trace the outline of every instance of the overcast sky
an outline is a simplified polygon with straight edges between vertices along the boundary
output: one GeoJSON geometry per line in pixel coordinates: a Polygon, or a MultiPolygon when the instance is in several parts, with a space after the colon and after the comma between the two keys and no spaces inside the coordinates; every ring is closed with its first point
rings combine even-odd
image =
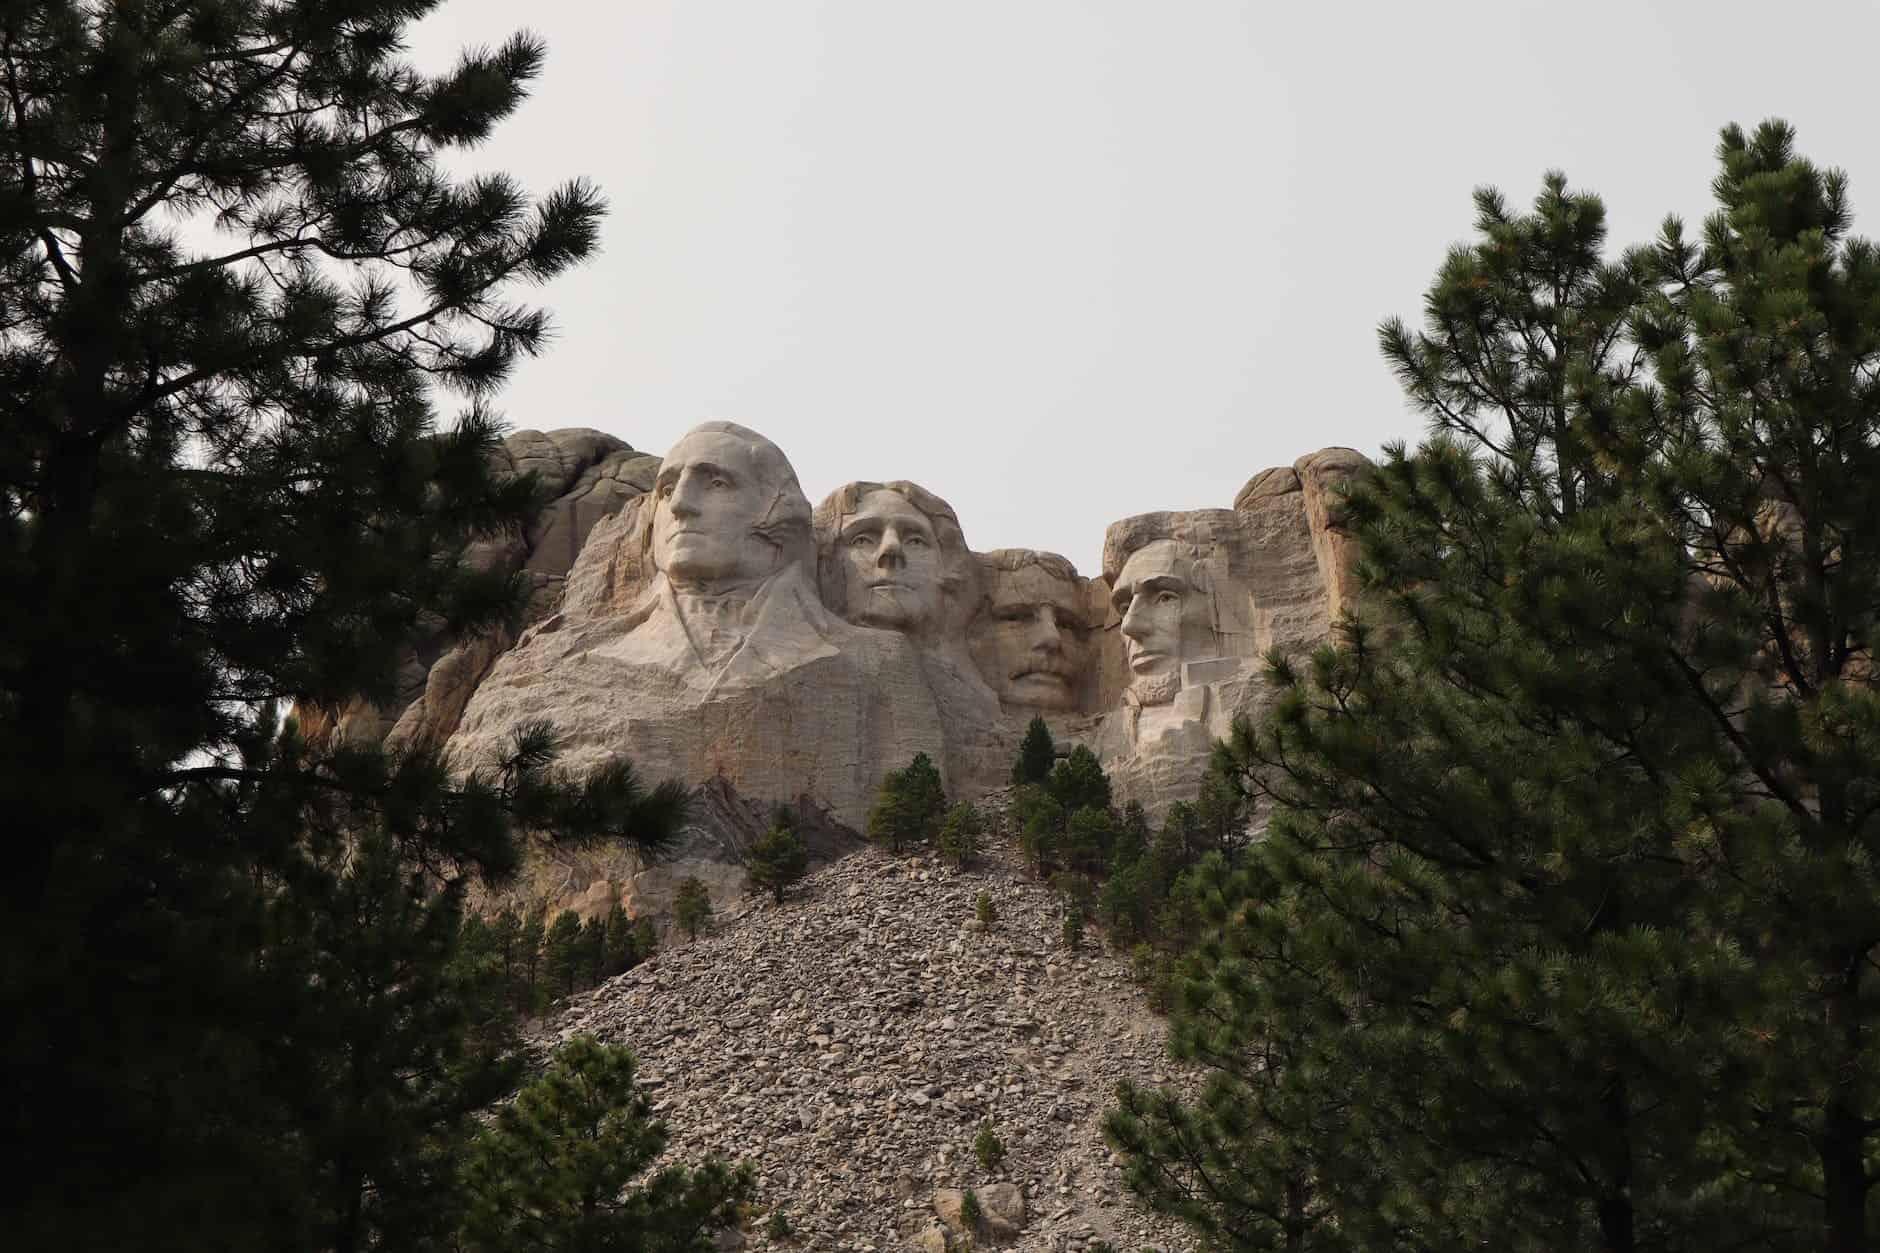
{"type": "Polygon", "coordinates": [[[1805,153],[1850,172],[1857,227],[1869,234],[1880,193],[1873,70],[1880,20],[1873,3],[1614,2],[1228,3],[1221,0],[533,0],[449,0],[413,41],[420,65],[442,70],[465,44],[497,42],[524,23],[548,40],[548,66],[532,100],[461,167],[508,170],[539,193],[574,175],[593,179],[612,202],[599,258],[538,294],[555,313],[560,338],[544,358],[523,365],[499,402],[514,427],[595,426],[659,454],[699,420],[729,418],[766,433],[787,452],[812,503],[846,480],[912,478],[954,504],[972,546],[1053,549],[1094,574],[1105,524],[1143,510],[1225,507],[1248,476],[1329,444],[1376,450],[1424,433],[1376,352],[1373,330],[1385,315],[1412,316],[1447,246],[1468,236],[1471,187],[1489,182],[1525,206],[1550,167],[1606,198],[1616,244],[1647,238],[1665,213],[1705,214],[1717,128],[1779,115],[1797,125],[1805,153]]]}

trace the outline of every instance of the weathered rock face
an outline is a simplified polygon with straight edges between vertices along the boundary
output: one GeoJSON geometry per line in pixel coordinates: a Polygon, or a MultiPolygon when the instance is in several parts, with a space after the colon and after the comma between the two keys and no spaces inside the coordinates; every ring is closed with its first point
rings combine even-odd
{"type": "Polygon", "coordinates": [[[865,846],[855,832],[804,796],[780,806],[746,798],[722,776],[714,776],[691,790],[686,824],[672,852],[649,860],[623,846],[603,844],[582,849],[539,849],[530,857],[520,881],[481,897],[477,905],[492,912],[506,905],[522,910],[539,903],[573,910],[585,920],[604,916],[616,903],[633,916],[668,918],[679,884],[688,877],[699,878],[715,901],[726,905],[745,891],[745,853],[770,830],[776,809],[787,809],[813,869],[825,866],[865,846]]]}
{"type": "MultiPolygon", "coordinates": [[[[523,626],[545,617],[559,600],[565,577],[595,524],[650,488],[660,459],[639,453],[614,436],[583,427],[546,432],[525,429],[507,436],[496,451],[494,470],[499,479],[535,474],[547,502],[521,536],[474,545],[469,559],[483,568],[519,568],[531,582],[531,595],[523,626]]],[[[441,629],[419,644],[402,668],[397,696],[387,707],[358,702],[341,711],[299,710],[304,730],[310,735],[441,745],[450,735],[463,708],[495,657],[514,644],[514,637],[503,633],[460,639],[441,629]]]]}
{"type": "Polygon", "coordinates": [[[910,481],[854,481],[811,509],[783,452],[759,434],[728,422],[697,427],[658,462],[585,431],[513,437],[514,469],[553,467],[563,488],[519,551],[489,557],[521,561],[539,581],[544,616],[516,638],[456,642],[425,667],[420,694],[398,720],[393,738],[447,742],[450,761],[463,770],[495,760],[521,724],[547,718],[564,734],[563,764],[579,770],[625,755],[648,777],[722,782],[757,804],[796,797],[859,829],[884,773],[923,751],[938,764],[953,796],[975,797],[1004,783],[1025,721],[1042,713],[1061,740],[1086,741],[1098,751],[1122,795],[1158,812],[1195,792],[1211,742],[1266,697],[1259,661],[1269,649],[1300,652],[1321,642],[1353,596],[1350,543],[1337,512],[1341,486],[1370,463],[1350,449],[1328,449],[1252,477],[1230,508],[1144,514],[1110,526],[1099,576],[1085,579],[1061,556],[1024,550],[972,553],[954,510],[910,481]]]}
{"type": "Polygon", "coordinates": [[[758,434],[729,423],[712,423],[691,432],[664,458],[651,500],[592,538],[571,572],[562,610],[529,630],[496,662],[468,704],[447,751],[456,766],[470,769],[499,760],[517,727],[545,718],[562,730],[562,764],[578,772],[624,754],[649,776],[698,781],[722,774],[746,795],[762,799],[807,795],[850,825],[860,826],[882,774],[923,752],[946,767],[947,748],[936,685],[917,642],[903,632],[850,625],[825,606],[817,591],[810,508],[782,451],[758,434]]]}

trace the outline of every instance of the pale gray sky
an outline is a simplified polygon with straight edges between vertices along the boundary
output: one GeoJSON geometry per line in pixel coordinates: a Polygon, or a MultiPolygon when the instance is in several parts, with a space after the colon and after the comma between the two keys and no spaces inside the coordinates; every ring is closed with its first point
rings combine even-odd
{"type": "Polygon", "coordinates": [[[1814,160],[1850,171],[1859,227],[1880,200],[1872,70],[1880,17],[1872,3],[1616,2],[1230,3],[1225,0],[534,0],[451,0],[418,30],[413,52],[427,69],[526,25],[547,38],[550,61],[533,99],[462,167],[509,170],[538,192],[577,174],[597,181],[612,202],[600,257],[537,295],[556,313],[559,343],[520,370],[499,403],[515,427],[597,426],[657,454],[697,421],[727,417],[765,432],[788,453],[812,502],[849,479],[914,479],[954,504],[972,546],[1057,550],[1093,574],[1106,523],[1140,511],[1226,506],[1251,473],[1333,443],[1375,454],[1383,442],[1423,434],[1374,348],[1374,325],[1391,313],[1412,317],[1447,245],[1468,236],[1473,186],[1490,182],[1525,206],[1548,167],[1605,196],[1617,244],[1646,239],[1666,212],[1705,214],[1718,127],[1785,116],[1814,160]]]}

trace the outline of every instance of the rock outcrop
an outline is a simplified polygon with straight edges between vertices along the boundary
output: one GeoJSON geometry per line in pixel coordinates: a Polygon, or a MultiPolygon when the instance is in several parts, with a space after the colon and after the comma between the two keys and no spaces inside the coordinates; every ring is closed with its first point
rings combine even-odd
{"type": "Polygon", "coordinates": [[[517,727],[545,718],[562,731],[562,765],[578,772],[624,755],[648,776],[698,781],[722,775],[747,796],[762,799],[807,796],[851,826],[860,827],[882,775],[922,752],[947,769],[947,725],[970,726],[966,717],[943,718],[943,702],[951,693],[939,655],[907,632],[851,624],[825,605],[818,591],[810,508],[782,451],[755,433],[726,422],[696,429],[667,455],[651,496],[597,530],[572,570],[561,610],[529,630],[494,665],[472,697],[448,746],[453,764],[471,769],[500,759],[517,727]]]}
{"type": "Polygon", "coordinates": [[[493,911],[506,904],[522,908],[538,903],[553,903],[555,910],[572,909],[585,920],[602,917],[617,903],[632,916],[667,918],[680,883],[689,876],[700,879],[716,902],[735,903],[746,888],[745,859],[748,849],[768,832],[779,808],[788,810],[797,835],[805,845],[811,869],[818,869],[864,847],[866,843],[850,828],[804,796],[782,806],[748,799],[722,776],[714,776],[690,791],[686,822],[671,852],[649,859],[622,846],[604,844],[581,849],[546,848],[533,851],[521,882],[482,898],[478,904],[493,911]]]}
{"type": "MultiPolygon", "coordinates": [[[[525,536],[475,555],[526,570],[535,588],[528,625],[517,637],[434,638],[414,655],[395,707],[347,711],[340,730],[403,744],[442,745],[458,770],[494,762],[521,725],[546,718],[563,735],[562,765],[580,771],[624,755],[647,777],[721,783],[750,804],[805,803],[851,831],[861,830],[883,774],[924,752],[939,766],[951,796],[971,799],[1003,784],[1026,721],[1043,715],[1061,744],[1088,743],[1110,771],[1120,799],[1141,801],[1154,816],[1196,792],[1211,743],[1241,714],[1257,714],[1267,694],[1260,667],[1267,651],[1302,652],[1321,642],[1354,598],[1352,542],[1340,517],[1340,490],[1370,463],[1350,449],[1329,448],[1251,477],[1231,507],[1136,515],[1108,528],[1101,572],[1086,578],[1060,556],[1016,548],[975,554],[952,507],[907,480],[854,481],[811,508],[783,451],[759,434],[731,423],[706,423],[657,459],[594,431],[521,432],[504,442],[505,472],[536,472],[552,497],[525,536]]],[[[696,860],[703,869],[721,862],[709,849],[696,860]]],[[[647,871],[609,865],[609,877],[647,871]]]]}
{"type": "MultiPolygon", "coordinates": [[[[509,434],[495,452],[493,470],[500,479],[534,474],[546,503],[521,535],[474,545],[468,559],[479,567],[519,569],[530,582],[530,599],[522,626],[544,618],[559,600],[565,577],[595,524],[650,488],[660,460],[638,452],[616,437],[584,427],[547,432],[524,430],[509,434]]],[[[384,706],[359,701],[341,710],[298,709],[303,731],[312,736],[441,746],[455,729],[457,718],[496,657],[515,644],[515,635],[503,631],[462,639],[440,626],[416,646],[402,665],[396,697],[384,706]]]]}

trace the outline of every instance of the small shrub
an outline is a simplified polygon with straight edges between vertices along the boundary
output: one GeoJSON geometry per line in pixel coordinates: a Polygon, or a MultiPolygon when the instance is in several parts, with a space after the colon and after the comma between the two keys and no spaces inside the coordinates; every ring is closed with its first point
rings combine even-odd
{"type": "Polygon", "coordinates": [[[968,1188],[963,1195],[960,1211],[961,1224],[970,1233],[977,1233],[981,1228],[985,1218],[983,1210],[974,1191],[968,1188]]]}
{"type": "Polygon", "coordinates": [[[679,883],[674,902],[675,919],[680,927],[686,931],[689,939],[696,940],[699,933],[707,927],[713,913],[708,892],[703,882],[694,876],[689,876],[679,883]]]}
{"type": "Polygon", "coordinates": [[[1095,881],[1087,875],[1070,871],[1059,871],[1051,876],[1049,881],[1052,888],[1059,893],[1067,906],[1076,908],[1088,916],[1098,902],[1098,889],[1095,881]]]}
{"type": "Polygon", "coordinates": [[[973,1151],[983,1169],[989,1172],[996,1170],[1003,1161],[1006,1154],[1005,1147],[994,1131],[990,1123],[981,1124],[973,1143],[973,1151]]]}
{"type": "Polygon", "coordinates": [[[1137,984],[1144,989],[1148,1005],[1153,1012],[1166,1015],[1173,1003],[1173,981],[1172,964],[1168,956],[1147,943],[1138,943],[1131,953],[1132,977],[1137,984]]]}
{"type": "Polygon", "coordinates": [[[1085,916],[1082,906],[1073,903],[1067,910],[1063,923],[1062,931],[1064,943],[1067,949],[1074,953],[1080,951],[1085,925],[1085,916]]]}
{"type": "Polygon", "coordinates": [[[748,884],[753,889],[771,891],[776,905],[783,905],[785,888],[805,877],[808,866],[808,851],[792,826],[786,820],[774,824],[766,835],[752,846],[746,856],[746,869],[748,884]]]}
{"type": "Polygon", "coordinates": [[[985,820],[976,807],[969,803],[962,802],[951,809],[941,827],[937,845],[941,856],[962,870],[980,855],[985,820]]]}
{"type": "Polygon", "coordinates": [[[643,961],[655,954],[658,946],[658,936],[656,927],[650,918],[638,917],[632,921],[632,948],[635,962],[643,961]]]}
{"type": "Polygon", "coordinates": [[[783,1211],[779,1208],[772,1211],[765,1225],[765,1234],[769,1239],[778,1241],[787,1240],[794,1234],[794,1230],[783,1211]]]}
{"type": "Polygon", "coordinates": [[[975,902],[975,914],[977,921],[985,927],[989,928],[996,922],[996,913],[992,898],[988,892],[982,890],[977,895],[975,902]]]}

